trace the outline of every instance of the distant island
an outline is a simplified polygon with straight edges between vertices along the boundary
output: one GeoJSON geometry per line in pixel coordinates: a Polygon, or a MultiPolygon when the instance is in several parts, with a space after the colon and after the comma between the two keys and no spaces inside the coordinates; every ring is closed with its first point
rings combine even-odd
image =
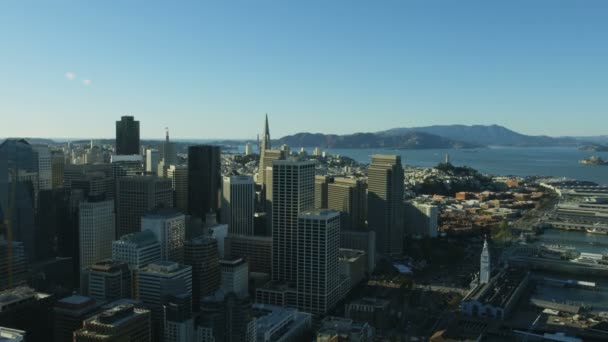
{"type": "Polygon", "coordinates": [[[326,134],[316,133],[300,133],[284,137],[274,141],[275,146],[284,144],[294,147],[346,148],[406,149],[460,149],[484,147],[483,145],[450,139],[432,134],[417,132],[407,132],[403,134],[389,136],[376,133],[360,133],[345,135],[326,134]]]}
{"type": "Polygon", "coordinates": [[[579,163],[586,165],[608,165],[608,162],[604,161],[602,158],[595,156],[591,156],[593,157],[586,158],[582,160],[579,161],[579,163]]]}

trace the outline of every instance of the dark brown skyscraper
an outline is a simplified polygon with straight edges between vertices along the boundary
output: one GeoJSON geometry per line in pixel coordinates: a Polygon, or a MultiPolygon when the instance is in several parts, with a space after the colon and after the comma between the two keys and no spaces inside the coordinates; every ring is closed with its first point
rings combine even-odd
{"type": "Polygon", "coordinates": [[[119,178],[117,182],[116,204],[117,212],[117,238],[127,234],[138,232],[141,230],[141,218],[147,212],[157,207],[162,207],[169,208],[173,207],[173,193],[171,181],[165,178],[159,178],[155,176],[131,176],[119,178]]]}
{"type": "Polygon", "coordinates": [[[219,198],[221,186],[221,164],[220,147],[209,145],[198,145],[194,146],[190,146],[188,150],[188,210],[189,214],[203,219],[209,212],[217,213],[219,206],[219,198]]]}
{"type": "Polygon", "coordinates": [[[122,116],[120,121],[116,121],[116,155],[133,155],[140,154],[140,128],[139,121],[135,121],[133,116],[122,116]]]}
{"type": "Polygon", "coordinates": [[[371,164],[368,170],[368,220],[369,228],[376,232],[377,250],[379,254],[386,255],[398,255],[403,253],[403,237],[404,233],[403,210],[404,178],[404,172],[401,162],[400,156],[392,155],[373,155],[371,164]]]}
{"type": "Polygon", "coordinates": [[[341,212],[341,230],[357,230],[361,231],[366,230],[366,207],[367,203],[366,190],[366,183],[361,179],[341,177],[335,177],[333,182],[328,185],[328,201],[327,208],[341,212]]]}

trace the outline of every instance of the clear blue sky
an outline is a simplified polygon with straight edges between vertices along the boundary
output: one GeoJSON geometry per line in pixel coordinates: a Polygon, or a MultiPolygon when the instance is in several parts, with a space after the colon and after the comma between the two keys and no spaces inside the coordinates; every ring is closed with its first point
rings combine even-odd
{"type": "Polygon", "coordinates": [[[301,131],[347,133],[436,124],[500,124],[528,134],[569,135],[608,134],[608,0],[481,0],[355,1],[351,0],[259,1],[46,1],[4,0],[0,2],[0,136],[89,137],[114,137],[114,120],[128,113],[141,121],[142,137],[163,137],[163,128],[168,125],[176,138],[251,138],[262,130],[264,112],[269,114],[273,138],[301,131]]]}

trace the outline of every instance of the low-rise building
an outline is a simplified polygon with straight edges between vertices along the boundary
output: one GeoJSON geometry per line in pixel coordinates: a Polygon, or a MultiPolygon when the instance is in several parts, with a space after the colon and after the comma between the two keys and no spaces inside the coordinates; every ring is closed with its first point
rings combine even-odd
{"type": "Polygon", "coordinates": [[[321,321],[321,325],[317,333],[316,342],[323,342],[345,341],[352,342],[373,342],[375,334],[373,328],[368,323],[362,322],[357,322],[350,319],[339,317],[328,316],[321,321]]]}
{"type": "Polygon", "coordinates": [[[466,315],[476,317],[480,316],[503,320],[509,317],[510,314],[523,293],[529,288],[530,278],[530,273],[523,270],[512,268],[508,268],[502,270],[487,282],[481,284],[476,287],[463,298],[461,302],[461,309],[466,315]]]}
{"type": "Polygon", "coordinates": [[[258,304],[253,304],[253,313],[256,318],[256,342],[285,342],[302,340],[311,333],[312,325],[312,316],[308,313],[300,312],[295,309],[290,309],[277,306],[258,304]]]}

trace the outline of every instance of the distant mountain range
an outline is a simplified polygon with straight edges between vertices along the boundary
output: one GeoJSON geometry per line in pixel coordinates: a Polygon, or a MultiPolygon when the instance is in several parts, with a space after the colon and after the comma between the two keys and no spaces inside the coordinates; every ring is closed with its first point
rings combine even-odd
{"type": "Polygon", "coordinates": [[[437,125],[433,126],[406,128],[396,128],[374,133],[360,133],[344,135],[309,133],[302,133],[286,136],[275,142],[279,144],[286,144],[293,147],[351,148],[383,148],[406,149],[457,148],[476,148],[490,146],[542,147],[547,146],[577,146],[594,142],[603,142],[608,141],[608,136],[588,137],[557,137],[525,135],[498,125],[437,125]]]}
{"type": "Polygon", "coordinates": [[[437,135],[451,139],[459,139],[466,142],[490,146],[496,145],[501,146],[520,146],[524,147],[543,146],[575,146],[582,141],[572,137],[560,137],[538,136],[525,135],[514,131],[499,125],[475,125],[471,126],[461,125],[439,125],[432,126],[409,128],[396,128],[381,132],[379,134],[388,135],[400,135],[410,131],[423,132],[437,135]]]}

